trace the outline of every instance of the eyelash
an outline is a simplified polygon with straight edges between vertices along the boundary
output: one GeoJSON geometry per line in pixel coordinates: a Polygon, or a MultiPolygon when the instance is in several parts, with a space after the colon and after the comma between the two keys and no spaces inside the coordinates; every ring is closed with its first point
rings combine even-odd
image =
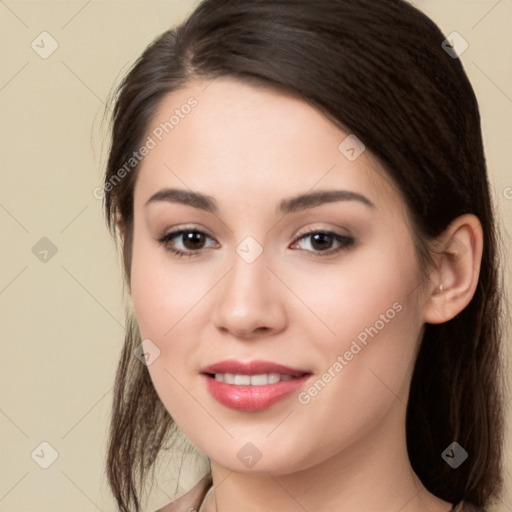
{"type": "MultiPolygon", "coordinates": [[[[323,257],[330,256],[341,253],[349,249],[354,244],[355,240],[348,236],[341,235],[335,232],[326,230],[312,229],[300,235],[293,244],[297,243],[299,241],[317,234],[325,235],[333,238],[335,242],[337,242],[342,245],[335,249],[331,249],[324,251],[317,251],[305,250],[315,257],[323,257]]],[[[159,238],[158,241],[165,249],[178,257],[192,257],[199,256],[204,249],[199,249],[195,251],[182,251],[170,246],[169,243],[172,239],[187,233],[196,233],[211,238],[210,236],[203,231],[192,228],[183,228],[164,235],[159,238]]]]}

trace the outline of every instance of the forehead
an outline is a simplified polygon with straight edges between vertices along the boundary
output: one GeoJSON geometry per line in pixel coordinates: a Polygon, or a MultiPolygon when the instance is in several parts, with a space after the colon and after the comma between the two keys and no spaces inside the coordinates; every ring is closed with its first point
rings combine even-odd
{"type": "Polygon", "coordinates": [[[145,140],[151,148],[140,164],[135,194],[136,203],[144,201],[159,188],[174,186],[205,192],[227,198],[242,197],[248,194],[265,202],[316,188],[341,188],[372,195],[374,202],[381,200],[400,204],[400,199],[386,174],[366,149],[357,159],[347,158],[346,149],[355,149],[347,155],[353,158],[355,151],[361,150],[350,134],[336,126],[311,105],[299,98],[268,87],[254,86],[232,78],[222,77],[209,82],[197,81],[167,95],[161,102],[147,130],[145,140]]]}

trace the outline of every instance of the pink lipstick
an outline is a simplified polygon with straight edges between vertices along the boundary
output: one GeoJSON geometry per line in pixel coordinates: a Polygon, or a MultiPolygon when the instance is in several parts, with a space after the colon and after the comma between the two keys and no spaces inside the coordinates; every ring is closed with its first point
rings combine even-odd
{"type": "Polygon", "coordinates": [[[249,412],[261,411],[268,408],[277,402],[285,398],[303,386],[305,382],[312,374],[305,370],[292,368],[271,362],[261,361],[254,361],[247,363],[231,360],[226,360],[206,367],[201,370],[208,390],[216,400],[225,406],[234,409],[249,412]]]}

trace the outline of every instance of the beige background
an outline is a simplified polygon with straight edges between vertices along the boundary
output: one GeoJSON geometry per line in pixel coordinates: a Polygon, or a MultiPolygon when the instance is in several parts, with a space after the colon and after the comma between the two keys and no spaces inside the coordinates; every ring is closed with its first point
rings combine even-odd
{"type": "MultiPolygon", "coordinates": [[[[116,81],[154,37],[185,17],[196,3],[191,0],[143,1],[30,1],[0,0],[1,69],[0,74],[0,153],[1,169],[0,218],[2,238],[0,273],[1,342],[0,377],[0,425],[1,433],[0,512],[115,511],[105,481],[103,465],[114,374],[123,340],[124,314],[120,263],[104,225],[101,202],[93,197],[93,189],[101,183],[106,145],[102,117],[106,99],[116,81]],[[46,30],[58,44],[58,49],[44,60],[31,46],[32,42],[39,53],[51,50],[50,36],[37,36],[46,30]],[[38,464],[51,461],[52,448],[59,456],[46,470],[38,464]],[[39,241],[46,236],[58,252],[52,254],[48,240],[39,241]]],[[[461,58],[479,99],[492,189],[505,224],[512,226],[512,187],[511,157],[512,125],[512,0],[416,0],[416,5],[437,22],[446,35],[457,30],[470,44],[461,58]]],[[[192,485],[204,472],[204,465],[175,483],[171,477],[172,466],[158,480],[147,507],[150,511],[169,500],[169,496],[192,485]]],[[[512,512],[512,497],[508,495],[496,510],[512,512]]],[[[511,252],[511,236],[503,230],[507,255],[511,252]]]]}

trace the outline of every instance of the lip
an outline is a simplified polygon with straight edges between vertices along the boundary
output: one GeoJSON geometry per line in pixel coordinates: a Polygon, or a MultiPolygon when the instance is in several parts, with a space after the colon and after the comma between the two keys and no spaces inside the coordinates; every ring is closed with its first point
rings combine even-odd
{"type": "Polygon", "coordinates": [[[253,412],[265,410],[288,396],[302,387],[312,374],[306,370],[288,367],[280,364],[264,361],[252,361],[246,363],[234,360],[225,360],[200,369],[207,388],[212,397],[225,406],[232,409],[248,412],[253,412]],[[275,373],[295,377],[289,380],[260,386],[248,385],[235,385],[217,381],[211,375],[217,373],[228,373],[246,375],[253,375],[275,373]]]}
{"type": "Polygon", "coordinates": [[[228,373],[248,375],[256,375],[261,374],[276,373],[298,377],[310,372],[308,370],[292,368],[276,363],[264,361],[251,361],[246,363],[234,360],[225,360],[205,367],[201,369],[201,373],[209,374],[222,373],[228,373]]]}

